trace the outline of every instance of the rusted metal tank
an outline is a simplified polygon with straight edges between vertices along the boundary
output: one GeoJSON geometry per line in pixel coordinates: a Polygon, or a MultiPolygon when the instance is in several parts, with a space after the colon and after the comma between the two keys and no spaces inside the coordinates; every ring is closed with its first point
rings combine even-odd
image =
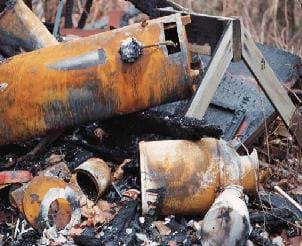
{"type": "Polygon", "coordinates": [[[238,154],[226,141],[210,138],[205,138],[199,141],[174,140],[147,142],[140,142],[139,146],[140,150],[141,183],[142,197],[142,208],[143,214],[155,212],[165,215],[173,214],[190,215],[198,215],[206,213],[214,201],[218,191],[229,185],[239,185],[244,187],[245,191],[250,192],[256,191],[258,162],[257,152],[255,150],[251,155],[240,157],[238,154]]]}
{"type": "Polygon", "coordinates": [[[57,40],[53,37],[47,29],[34,13],[30,10],[22,0],[6,0],[4,10],[0,14],[0,47],[3,52],[10,56],[14,54],[15,50],[20,48],[26,51],[30,51],[58,44],[57,40]]]}
{"type": "Polygon", "coordinates": [[[86,122],[105,119],[114,115],[129,113],[141,110],[170,101],[189,97],[191,93],[193,80],[196,71],[191,69],[191,59],[187,47],[187,42],[184,24],[188,23],[188,18],[177,15],[172,15],[141,24],[137,24],[127,27],[58,45],[53,46],[17,56],[0,63],[0,145],[43,134],[52,130],[78,125],[86,122]],[[154,46],[143,50],[142,54],[136,62],[129,64],[122,61],[119,51],[121,43],[132,36],[145,46],[171,41],[178,45],[172,48],[165,45],[154,46]]]}

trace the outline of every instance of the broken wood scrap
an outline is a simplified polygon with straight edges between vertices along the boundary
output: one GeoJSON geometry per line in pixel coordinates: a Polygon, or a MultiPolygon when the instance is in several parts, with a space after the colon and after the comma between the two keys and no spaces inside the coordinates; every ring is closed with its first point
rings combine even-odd
{"type": "Polygon", "coordinates": [[[7,56],[11,56],[16,54],[22,50],[26,51],[30,51],[57,44],[56,40],[49,32],[46,28],[38,18],[25,4],[22,0],[10,1],[5,1],[5,6],[1,13],[0,18],[0,50],[7,56]]]}
{"type": "MultiPolygon", "coordinates": [[[[128,158],[129,158],[129,154],[123,150],[121,149],[108,147],[102,144],[98,145],[90,144],[84,141],[80,140],[64,139],[63,141],[72,145],[81,147],[85,149],[91,153],[95,153],[96,155],[101,157],[105,160],[108,161],[112,161],[118,163],[119,163],[128,158]]],[[[75,162],[71,162],[68,164],[70,169],[73,169],[77,167],[80,163],[79,161],[73,161],[75,162]]],[[[91,154],[88,153],[89,157],[91,154]]]]}
{"type": "Polygon", "coordinates": [[[278,192],[281,195],[297,209],[302,213],[302,209],[301,205],[292,198],[284,191],[278,186],[274,186],[274,190],[278,192]]]}
{"type": "Polygon", "coordinates": [[[73,27],[72,14],[73,14],[74,0],[67,0],[65,6],[65,17],[64,28],[68,28],[68,29],[73,27]]]}
{"type": "Polygon", "coordinates": [[[139,113],[137,113],[117,118],[101,123],[105,130],[112,132],[118,136],[119,134],[126,135],[124,134],[152,133],[177,139],[198,140],[205,136],[219,138],[222,133],[219,126],[211,125],[207,124],[203,121],[195,119],[190,119],[185,117],[180,114],[173,114],[169,112],[165,111],[160,111],[161,105],[158,109],[152,109],[139,113]],[[127,129],[123,129],[122,126],[127,124],[128,125],[127,129]]]}
{"type": "Polygon", "coordinates": [[[74,239],[74,243],[75,241],[76,245],[83,246],[98,246],[103,245],[102,240],[98,238],[92,236],[78,235],[80,236],[75,236],[74,239]]]}
{"type": "Polygon", "coordinates": [[[257,245],[268,246],[275,246],[275,245],[269,237],[267,232],[265,230],[258,228],[254,228],[256,229],[253,229],[249,237],[251,241],[257,245]]]}
{"type": "Polygon", "coordinates": [[[4,164],[0,165],[0,170],[2,170],[10,168],[16,165],[18,162],[29,161],[35,158],[38,158],[43,152],[48,147],[53,143],[61,136],[63,131],[55,131],[57,132],[50,133],[42,138],[36,146],[30,151],[26,154],[15,159],[13,159],[4,164]]]}
{"type": "Polygon", "coordinates": [[[298,220],[298,217],[292,211],[287,208],[281,207],[276,207],[278,208],[266,209],[263,211],[251,211],[249,217],[250,215],[250,220],[252,224],[264,224],[264,223],[269,226],[277,227],[280,226],[280,227],[284,226],[287,222],[294,223],[298,220]]]}
{"type": "Polygon", "coordinates": [[[267,206],[273,208],[284,208],[288,209],[299,218],[302,218],[302,212],[293,205],[286,199],[272,192],[262,192],[260,195],[261,202],[267,206]]]}
{"type": "MultiPolygon", "coordinates": [[[[263,92],[259,88],[256,81],[242,61],[235,63],[231,63],[217,90],[203,119],[204,124],[219,126],[223,133],[222,138],[226,140],[231,140],[239,136],[242,143],[249,148],[262,136],[265,128],[265,123],[268,127],[277,117],[276,111],[263,92]]],[[[262,45],[258,45],[258,47],[284,85],[291,87],[298,83],[301,75],[300,67],[302,63],[300,58],[287,52],[262,45]],[[286,64],[292,64],[290,67],[286,64]]],[[[184,115],[190,104],[189,101],[179,101],[155,107],[153,110],[174,115],[184,115]]],[[[210,57],[201,55],[202,62],[207,65],[210,57]]],[[[237,148],[241,148],[241,144],[237,143],[237,148]]]]}
{"type": "Polygon", "coordinates": [[[81,29],[84,28],[85,25],[90,12],[91,6],[92,8],[92,2],[94,1],[90,0],[86,0],[86,2],[81,16],[78,24],[77,28],[81,29]]]}
{"type": "Polygon", "coordinates": [[[133,219],[135,217],[138,206],[138,201],[134,200],[125,203],[123,207],[112,221],[108,224],[104,230],[104,235],[102,239],[103,243],[109,242],[113,242],[114,244],[118,244],[119,240],[120,241],[123,234],[126,233],[125,231],[128,226],[133,219]]]}

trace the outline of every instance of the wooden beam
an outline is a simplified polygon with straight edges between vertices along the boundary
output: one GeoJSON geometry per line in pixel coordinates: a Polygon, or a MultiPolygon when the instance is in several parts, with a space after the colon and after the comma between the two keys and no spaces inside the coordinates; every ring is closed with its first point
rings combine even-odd
{"type": "Polygon", "coordinates": [[[186,114],[187,117],[195,118],[201,120],[203,117],[217,89],[219,84],[231,61],[233,57],[233,24],[231,20],[227,26],[218,44],[213,56],[201,81],[201,83],[193,98],[190,106],[186,114]]]}
{"type": "Polygon", "coordinates": [[[248,32],[243,26],[241,31],[243,32],[242,39],[243,47],[242,52],[243,58],[245,62],[252,72],[267,96],[287,126],[290,127],[293,115],[294,115],[296,108],[287,93],[287,92],[281,84],[269,64],[264,57],[258,48],[248,32]]]}
{"type": "Polygon", "coordinates": [[[188,38],[188,42],[193,46],[195,50],[201,50],[205,48],[203,46],[207,45],[211,47],[211,51],[210,54],[213,54],[216,47],[224,31],[224,29],[227,23],[233,19],[226,17],[221,17],[206,15],[205,14],[193,13],[189,11],[182,11],[166,9],[159,9],[161,16],[169,15],[171,14],[180,13],[183,15],[190,15],[191,19],[191,23],[186,26],[186,29],[188,38]]]}
{"type": "Polygon", "coordinates": [[[233,52],[234,50],[233,58],[233,62],[237,62],[242,60],[242,44],[241,29],[242,23],[240,17],[235,17],[233,21],[233,52]]]}

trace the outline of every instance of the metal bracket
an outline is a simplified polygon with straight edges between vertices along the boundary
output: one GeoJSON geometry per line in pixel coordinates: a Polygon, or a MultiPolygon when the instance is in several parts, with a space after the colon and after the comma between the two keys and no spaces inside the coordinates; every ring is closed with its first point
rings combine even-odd
{"type": "Polygon", "coordinates": [[[286,90],[282,85],[263,55],[256,45],[248,31],[244,27],[240,18],[238,17],[233,17],[225,20],[226,25],[214,52],[211,60],[202,78],[200,85],[196,92],[186,113],[186,117],[202,119],[217,89],[222,78],[231,62],[235,62],[243,60],[256,79],[268,98],[275,108],[290,131],[297,141],[300,147],[302,147],[302,125],[301,127],[302,117],[300,111],[295,109],[296,107],[288,95],[286,90]]]}
{"type": "Polygon", "coordinates": [[[63,9],[64,5],[64,0],[59,0],[59,1],[56,14],[54,26],[53,32],[53,36],[57,39],[59,38],[59,31],[60,25],[62,14],[63,9]]]}

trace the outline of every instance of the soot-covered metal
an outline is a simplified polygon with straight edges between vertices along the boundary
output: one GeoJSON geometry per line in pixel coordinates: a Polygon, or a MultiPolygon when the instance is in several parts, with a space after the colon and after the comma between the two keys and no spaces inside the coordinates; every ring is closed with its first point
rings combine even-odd
{"type": "Polygon", "coordinates": [[[196,73],[190,66],[191,62],[184,25],[188,22],[188,18],[177,15],[169,16],[149,21],[147,25],[136,24],[112,31],[46,48],[33,52],[16,56],[11,59],[0,63],[0,81],[7,83],[6,89],[1,91],[0,132],[0,145],[36,136],[57,129],[105,119],[111,116],[129,113],[141,110],[164,103],[191,97],[193,80],[196,73]],[[121,42],[130,37],[134,37],[145,45],[151,45],[166,42],[165,29],[164,23],[175,23],[179,42],[180,52],[169,54],[166,45],[147,48],[136,62],[129,64],[123,62],[119,53],[121,42]]]}

